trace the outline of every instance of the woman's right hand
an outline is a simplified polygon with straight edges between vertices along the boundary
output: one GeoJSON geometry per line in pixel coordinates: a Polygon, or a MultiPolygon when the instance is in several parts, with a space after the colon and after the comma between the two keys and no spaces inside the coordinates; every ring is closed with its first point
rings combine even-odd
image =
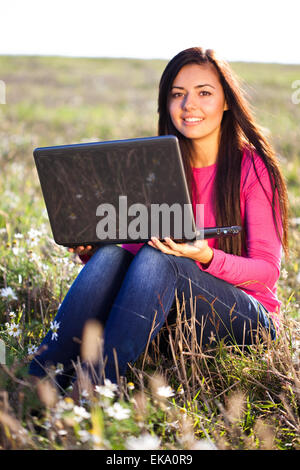
{"type": "Polygon", "coordinates": [[[70,253],[74,253],[78,255],[92,255],[94,250],[95,246],[91,245],[80,245],[82,246],[77,246],[73,248],[71,247],[67,248],[70,253]]]}

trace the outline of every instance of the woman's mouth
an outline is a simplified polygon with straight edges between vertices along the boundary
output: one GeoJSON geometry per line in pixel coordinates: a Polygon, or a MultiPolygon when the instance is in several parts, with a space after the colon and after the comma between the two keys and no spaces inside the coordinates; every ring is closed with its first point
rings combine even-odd
{"type": "Polygon", "coordinates": [[[183,123],[184,121],[185,125],[197,125],[203,121],[204,121],[204,118],[194,117],[187,117],[183,118],[183,123]]]}

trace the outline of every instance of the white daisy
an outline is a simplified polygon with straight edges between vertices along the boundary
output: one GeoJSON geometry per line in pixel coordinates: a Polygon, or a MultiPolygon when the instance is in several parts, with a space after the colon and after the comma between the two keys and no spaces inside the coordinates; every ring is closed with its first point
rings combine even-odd
{"type": "Polygon", "coordinates": [[[129,390],[134,390],[135,387],[133,382],[128,382],[127,386],[129,390]]]}
{"type": "Polygon", "coordinates": [[[42,234],[42,232],[33,228],[28,231],[28,237],[30,240],[34,240],[40,238],[42,234]]]}
{"type": "Polygon", "coordinates": [[[202,439],[200,440],[194,440],[192,445],[190,446],[190,450],[218,450],[217,448],[212,441],[206,439],[202,439]]]}
{"type": "Polygon", "coordinates": [[[162,397],[168,398],[169,397],[174,396],[174,392],[170,386],[159,386],[156,391],[157,395],[161,396],[162,397]]]}
{"type": "Polygon", "coordinates": [[[36,262],[38,264],[40,263],[41,259],[39,255],[33,252],[32,253],[28,253],[28,254],[30,261],[36,262]]]}
{"type": "Polygon", "coordinates": [[[111,417],[117,420],[121,420],[129,418],[131,412],[130,409],[126,408],[122,406],[117,402],[111,406],[106,409],[107,414],[111,417]]]}
{"type": "Polygon", "coordinates": [[[95,386],[95,391],[101,395],[102,396],[109,398],[113,398],[118,388],[118,386],[110,381],[109,379],[105,379],[104,381],[104,385],[102,386],[95,386]]]}
{"type": "Polygon", "coordinates": [[[80,437],[80,441],[84,443],[90,440],[91,438],[91,433],[88,431],[84,430],[80,430],[77,432],[80,437]]]}
{"type": "Polygon", "coordinates": [[[10,336],[17,337],[21,334],[21,331],[19,325],[13,322],[12,323],[7,325],[7,331],[10,336]]]}
{"type": "Polygon", "coordinates": [[[60,326],[60,322],[58,322],[55,320],[50,323],[50,328],[52,331],[52,336],[51,340],[57,340],[58,336],[57,331],[58,330],[60,326]]]}
{"type": "Polygon", "coordinates": [[[1,288],[1,296],[9,300],[17,300],[17,297],[15,293],[11,287],[1,288]]]}
{"type": "Polygon", "coordinates": [[[58,412],[62,412],[66,410],[69,411],[73,409],[74,405],[74,401],[69,397],[65,397],[64,399],[59,400],[57,404],[56,405],[56,409],[58,412]]]}
{"type": "Polygon", "coordinates": [[[56,366],[55,374],[58,375],[62,373],[64,369],[64,368],[63,364],[59,363],[56,366]]]}
{"type": "Polygon", "coordinates": [[[36,353],[38,349],[38,347],[33,345],[29,345],[27,350],[28,354],[28,355],[32,355],[36,353]]]}
{"type": "Polygon", "coordinates": [[[283,280],[286,280],[288,277],[288,272],[284,267],[281,272],[281,276],[283,280]]]}
{"type": "Polygon", "coordinates": [[[76,416],[74,417],[75,421],[80,422],[84,419],[89,419],[91,415],[89,412],[88,413],[84,407],[75,405],[73,409],[76,416]]]}
{"type": "Polygon", "coordinates": [[[137,437],[131,437],[127,439],[125,444],[127,449],[130,450],[155,450],[159,449],[160,443],[160,439],[156,436],[154,436],[148,433],[143,433],[141,436],[137,437]]]}

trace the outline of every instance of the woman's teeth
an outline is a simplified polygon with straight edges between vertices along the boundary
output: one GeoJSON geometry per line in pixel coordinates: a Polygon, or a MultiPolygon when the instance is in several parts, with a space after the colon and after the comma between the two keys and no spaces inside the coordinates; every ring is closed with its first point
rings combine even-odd
{"type": "Polygon", "coordinates": [[[184,121],[187,122],[199,122],[205,120],[202,118],[184,118],[184,121]]]}

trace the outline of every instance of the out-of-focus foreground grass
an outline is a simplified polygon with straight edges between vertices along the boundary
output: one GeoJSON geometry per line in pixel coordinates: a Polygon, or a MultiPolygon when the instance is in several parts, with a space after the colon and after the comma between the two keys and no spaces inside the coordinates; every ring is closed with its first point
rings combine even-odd
{"type": "Polygon", "coordinates": [[[194,449],[201,448],[262,449],[266,448],[285,449],[299,448],[299,335],[300,231],[300,154],[299,137],[300,105],[292,103],[292,83],[300,79],[300,67],[290,65],[234,63],[233,68],[241,78],[258,121],[270,137],[279,157],[288,186],[290,202],[290,259],[283,259],[281,276],[278,285],[282,306],[284,328],[281,340],[265,349],[255,345],[249,354],[220,346],[206,355],[182,348],[182,343],[174,344],[174,362],[162,357],[156,366],[150,356],[137,363],[127,378],[135,384],[122,384],[119,396],[109,384],[92,401],[83,392],[80,406],[58,396],[47,385],[38,395],[26,378],[26,370],[30,356],[48,329],[65,294],[82,266],[78,259],[53,242],[31,151],[37,146],[150,136],[156,135],[158,82],[166,62],[122,59],[76,59],[36,57],[4,57],[0,58],[0,79],[6,83],[6,105],[0,105],[0,148],[1,176],[0,241],[0,337],[6,345],[6,362],[0,371],[0,448],[66,449],[79,448],[131,449],[140,448],[194,449]],[[154,370],[161,375],[150,378],[154,370]]]}

